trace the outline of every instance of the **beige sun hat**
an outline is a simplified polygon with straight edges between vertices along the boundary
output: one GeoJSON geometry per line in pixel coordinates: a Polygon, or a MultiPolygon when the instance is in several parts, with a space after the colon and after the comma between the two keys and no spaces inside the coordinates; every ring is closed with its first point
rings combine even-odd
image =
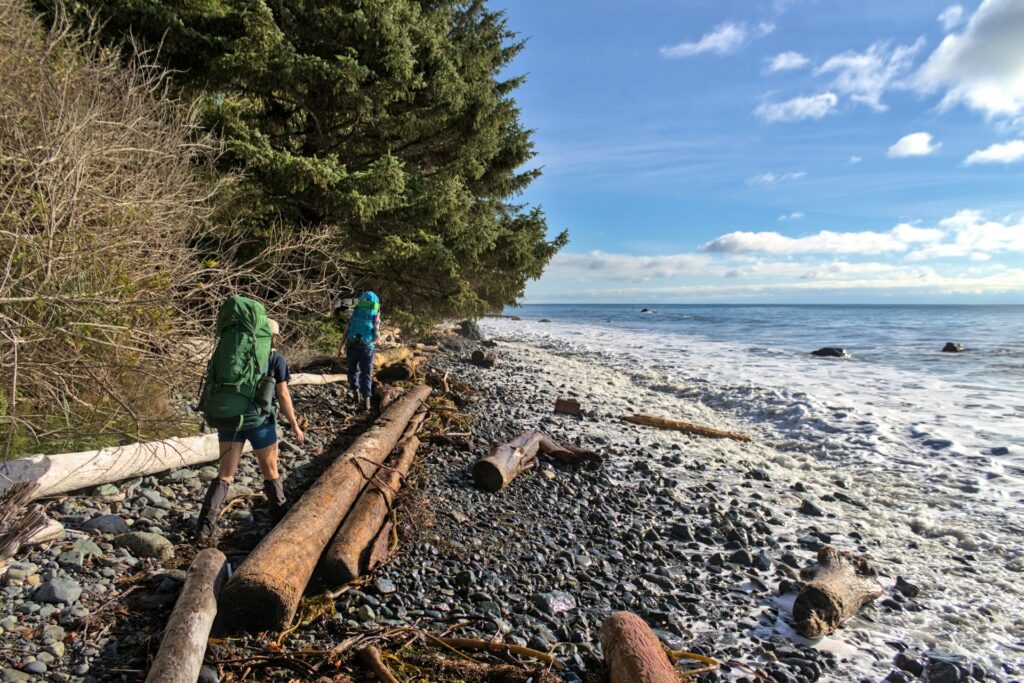
{"type": "Polygon", "coordinates": [[[272,319],[268,319],[268,325],[272,335],[280,335],[280,326],[277,321],[272,319]]]}

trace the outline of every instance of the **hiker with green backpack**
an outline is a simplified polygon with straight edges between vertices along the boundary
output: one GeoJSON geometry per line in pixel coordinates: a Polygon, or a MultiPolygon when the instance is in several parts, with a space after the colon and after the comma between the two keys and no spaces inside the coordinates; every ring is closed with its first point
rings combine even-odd
{"type": "Polygon", "coordinates": [[[347,366],[348,380],[352,401],[364,407],[367,412],[371,410],[373,359],[375,345],[380,335],[380,300],[373,291],[366,291],[361,294],[346,328],[344,339],[344,347],[347,366]]]}
{"type": "Polygon", "coordinates": [[[217,519],[238,466],[244,444],[248,440],[252,446],[264,479],[264,489],[272,517],[279,521],[288,508],[277,466],[278,442],[276,427],[278,406],[294,432],[296,444],[304,443],[304,435],[295,416],[288,385],[290,374],[286,358],[274,348],[280,340],[280,330],[277,322],[268,318],[261,302],[235,295],[224,302],[217,314],[218,343],[208,364],[200,399],[200,408],[208,424],[218,430],[220,453],[218,476],[209,485],[196,526],[197,539],[206,540],[215,537],[217,519]]]}

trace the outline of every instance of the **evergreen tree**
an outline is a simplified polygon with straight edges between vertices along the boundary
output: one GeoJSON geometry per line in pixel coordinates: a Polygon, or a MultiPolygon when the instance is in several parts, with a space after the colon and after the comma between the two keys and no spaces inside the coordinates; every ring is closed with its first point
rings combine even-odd
{"type": "Polygon", "coordinates": [[[565,232],[549,241],[544,213],[514,201],[540,171],[522,169],[534,154],[529,130],[523,128],[512,94],[523,78],[504,78],[504,70],[524,46],[508,28],[503,13],[490,10],[482,0],[74,0],[67,9],[84,21],[93,13],[104,23],[104,36],[122,43],[127,35],[177,73],[175,80],[186,94],[198,98],[206,125],[226,141],[223,170],[243,173],[234,198],[243,219],[244,235],[256,244],[275,220],[298,232],[311,225],[334,225],[347,248],[346,258],[355,286],[380,292],[388,309],[425,321],[446,315],[475,316],[515,301],[567,239],[565,232]]]}

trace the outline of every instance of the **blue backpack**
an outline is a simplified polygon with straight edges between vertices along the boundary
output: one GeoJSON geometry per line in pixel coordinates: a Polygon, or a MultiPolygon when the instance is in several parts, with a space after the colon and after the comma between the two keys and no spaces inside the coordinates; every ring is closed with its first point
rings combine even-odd
{"type": "Polygon", "coordinates": [[[348,326],[348,334],[346,342],[350,344],[372,348],[374,339],[374,331],[375,319],[380,310],[380,302],[376,294],[371,291],[367,291],[362,294],[356,305],[348,326]]]}

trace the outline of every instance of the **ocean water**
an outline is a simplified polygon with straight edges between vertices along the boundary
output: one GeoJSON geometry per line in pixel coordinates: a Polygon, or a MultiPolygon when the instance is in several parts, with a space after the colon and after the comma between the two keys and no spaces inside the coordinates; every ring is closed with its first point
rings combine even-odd
{"type": "Polygon", "coordinates": [[[1024,667],[1024,306],[813,306],[655,305],[656,313],[642,314],[640,305],[529,305],[504,311],[522,320],[489,319],[482,325],[488,334],[537,345],[557,353],[585,356],[628,375],[645,388],[709,406],[783,453],[797,453],[826,482],[840,476],[868,507],[848,512],[850,523],[870,532],[880,553],[927,587],[928,611],[888,618],[887,629],[870,636],[882,640],[892,634],[981,658],[994,668],[1008,661],[1024,667]],[[815,358],[809,352],[827,345],[847,349],[849,359],[815,358]],[[942,353],[945,342],[963,343],[965,353],[942,353]]]}

